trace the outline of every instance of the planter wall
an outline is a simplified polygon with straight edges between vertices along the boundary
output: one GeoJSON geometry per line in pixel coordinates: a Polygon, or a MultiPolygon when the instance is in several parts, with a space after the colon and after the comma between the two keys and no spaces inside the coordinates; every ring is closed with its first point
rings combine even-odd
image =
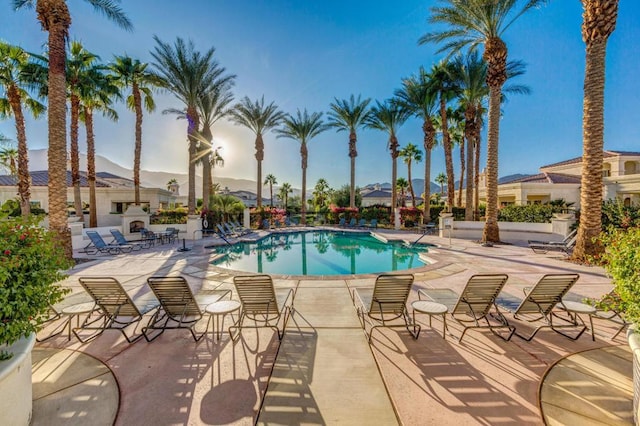
{"type": "Polygon", "coordinates": [[[5,349],[14,354],[11,359],[4,361],[0,361],[0,411],[2,418],[2,424],[11,425],[29,425],[31,421],[32,411],[32,371],[31,352],[35,342],[35,334],[25,338],[21,339],[9,347],[2,345],[0,349],[5,349]]]}

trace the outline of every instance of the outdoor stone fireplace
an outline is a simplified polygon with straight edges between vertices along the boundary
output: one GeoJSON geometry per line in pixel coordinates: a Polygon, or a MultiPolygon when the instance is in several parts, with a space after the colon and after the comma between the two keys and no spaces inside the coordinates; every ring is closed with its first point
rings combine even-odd
{"type": "Polygon", "coordinates": [[[134,237],[134,239],[139,238],[140,233],[140,229],[149,227],[149,214],[143,210],[140,206],[131,205],[122,216],[122,229],[125,237],[134,237]]]}

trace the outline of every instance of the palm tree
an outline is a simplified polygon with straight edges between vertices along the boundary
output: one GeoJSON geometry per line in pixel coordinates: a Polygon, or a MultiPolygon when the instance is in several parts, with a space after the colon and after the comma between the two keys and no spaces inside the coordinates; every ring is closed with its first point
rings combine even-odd
{"type": "MultiPolygon", "coordinates": [[[[402,125],[413,113],[398,102],[385,101],[383,104],[376,100],[376,105],[372,107],[371,112],[366,121],[367,127],[387,132],[389,134],[388,147],[392,161],[392,188],[396,188],[397,172],[397,158],[399,154],[398,148],[399,144],[396,135],[398,127],[402,125]]],[[[392,189],[392,217],[395,218],[397,200],[396,191],[392,189]]]]}
{"type": "Polygon", "coordinates": [[[330,104],[331,111],[328,114],[328,125],[340,131],[349,131],[349,137],[350,177],[350,207],[355,208],[355,162],[357,155],[356,143],[357,141],[357,129],[364,126],[368,114],[367,107],[370,102],[369,98],[362,100],[359,94],[357,100],[352,94],[348,100],[345,99],[341,100],[334,98],[334,102],[330,104]]]}
{"type": "Polygon", "coordinates": [[[297,140],[300,144],[301,163],[302,173],[301,204],[301,224],[306,225],[306,176],[308,157],[308,151],[307,144],[312,139],[327,129],[328,127],[322,120],[322,113],[317,112],[309,114],[306,109],[302,112],[298,109],[295,116],[287,115],[283,120],[283,127],[275,130],[278,138],[287,138],[297,140]]]}
{"type": "Polygon", "coordinates": [[[213,197],[212,206],[213,210],[220,212],[223,216],[223,219],[225,222],[229,220],[229,216],[233,214],[239,214],[244,210],[245,206],[243,202],[239,199],[234,196],[230,195],[217,195],[213,197]]]}
{"type": "MultiPolygon", "coordinates": [[[[474,164],[474,153],[476,159],[475,163],[479,162],[480,131],[482,127],[482,119],[485,110],[484,104],[489,95],[489,88],[486,83],[487,65],[476,50],[463,55],[458,55],[452,60],[451,77],[459,88],[457,100],[462,110],[464,122],[464,135],[467,146],[466,159],[467,167],[466,180],[467,184],[466,189],[465,220],[473,220],[473,213],[478,204],[471,202],[474,192],[477,188],[477,177],[480,165],[474,164]]],[[[519,61],[508,61],[507,66],[507,80],[525,74],[525,65],[519,61]]],[[[529,94],[530,90],[526,86],[515,84],[506,84],[503,88],[503,93],[529,94]]],[[[502,102],[506,100],[505,95],[502,102]]],[[[461,153],[461,158],[465,154],[461,153]]]]}
{"type": "Polygon", "coordinates": [[[91,79],[93,85],[82,90],[80,118],[85,124],[87,144],[87,178],[89,186],[89,227],[97,227],[97,209],[96,186],[95,153],[95,142],[93,120],[93,111],[99,111],[104,116],[114,121],[118,120],[117,112],[111,108],[113,100],[121,97],[119,89],[112,77],[98,72],[91,79]]]}
{"type": "Polygon", "coordinates": [[[259,100],[252,102],[248,97],[244,97],[233,109],[230,116],[232,121],[249,129],[256,135],[255,144],[255,157],[257,161],[257,207],[261,209],[262,203],[262,162],[264,158],[264,146],[263,135],[280,124],[285,115],[273,102],[265,106],[264,96],[259,100]]]}
{"type": "Polygon", "coordinates": [[[270,205],[273,209],[273,185],[277,184],[277,180],[275,176],[272,174],[268,174],[265,179],[263,185],[269,185],[270,193],[270,205]]]}
{"type": "Polygon", "coordinates": [[[602,250],[595,239],[601,231],[602,181],[603,148],[604,138],[604,102],[605,60],[606,46],[609,37],[615,29],[618,11],[618,0],[582,0],[584,8],[582,30],[582,36],[586,46],[586,63],[584,85],[583,118],[583,144],[581,190],[581,214],[576,243],[572,256],[574,260],[583,261],[602,250]]]}
{"type": "Polygon", "coordinates": [[[424,220],[430,221],[430,205],[431,165],[431,153],[436,143],[435,135],[434,118],[436,114],[438,100],[436,91],[430,85],[426,71],[421,67],[417,76],[415,75],[403,80],[401,89],[395,91],[396,100],[401,103],[404,107],[412,111],[415,116],[422,119],[422,128],[424,136],[423,140],[423,144],[425,151],[425,159],[424,180],[425,184],[423,196],[424,210],[424,220]]]}
{"type": "Polygon", "coordinates": [[[436,176],[435,181],[437,183],[440,185],[440,196],[443,197],[444,193],[444,185],[447,181],[447,177],[445,173],[442,172],[436,176]]]}
{"type": "Polygon", "coordinates": [[[178,183],[176,179],[174,178],[173,178],[168,181],[166,186],[167,188],[167,190],[171,190],[171,188],[173,185],[178,183]]]}
{"type": "Polygon", "coordinates": [[[189,144],[188,191],[188,214],[194,214],[196,205],[195,188],[195,170],[198,141],[197,134],[200,127],[200,121],[201,117],[198,110],[198,103],[200,96],[217,86],[223,86],[234,83],[235,75],[226,75],[225,70],[213,57],[216,50],[212,47],[204,53],[196,51],[193,41],[186,42],[178,36],[173,46],[160,40],[157,36],[153,36],[158,46],[150,53],[156,61],[153,65],[156,69],[164,87],[178,98],[186,106],[186,115],[188,124],[187,133],[189,144]]]}
{"type": "Polygon", "coordinates": [[[546,0],[528,0],[520,9],[516,11],[516,0],[443,0],[444,6],[431,8],[432,15],[429,21],[434,24],[445,24],[449,27],[439,32],[429,33],[420,38],[419,43],[423,44],[433,42],[445,44],[439,51],[448,51],[454,55],[467,47],[475,51],[480,45],[484,45],[483,57],[488,65],[486,82],[490,89],[487,158],[487,195],[486,218],[482,241],[498,242],[500,238],[497,220],[498,188],[498,156],[500,105],[502,94],[502,87],[507,78],[507,47],[502,38],[503,33],[518,18],[528,11],[543,4],[546,0]]]}
{"type": "Polygon", "coordinates": [[[328,183],[324,178],[320,178],[317,182],[314,188],[313,195],[314,199],[314,203],[318,209],[319,208],[323,207],[325,203],[330,196],[331,192],[331,189],[328,183]]]}
{"type": "Polygon", "coordinates": [[[74,197],[74,205],[77,217],[83,222],[83,207],[81,198],[78,135],[80,107],[80,98],[83,94],[83,91],[90,90],[95,83],[93,80],[99,78],[100,68],[96,63],[100,58],[96,55],[86,50],[79,41],[73,41],[70,46],[69,54],[66,67],[67,72],[66,77],[67,86],[70,103],[70,155],[72,184],[74,197]]]}
{"type": "Polygon", "coordinates": [[[454,202],[454,181],[455,183],[451,141],[449,131],[450,127],[448,123],[447,108],[447,104],[455,96],[457,89],[454,82],[450,77],[451,65],[448,61],[442,61],[433,66],[429,74],[429,80],[433,90],[437,92],[439,96],[440,129],[442,134],[442,141],[445,158],[445,168],[447,175],[448,193],[452,195],[447,198],[447,206],[450,212],[454,202]]]}
{"type": "Polygon", "coordinates": [[[30,215],[30,177],[28,169],[28,152],[23,105],[37,118],[44,112],[45,106],[31,97],[27,90],[38,83],[34,76],[37,75],[32,68],[36,66],[30,59],[30,55],[21,48],[0,41],[0,87],[5,94],[0,96],[0,118],[14,116],[17,139],[17,164],[12,167],[12,173],[18,177],[18,192],[20,199],[21,214],[25,217],[30,215]]]}
{"type": "Polygon", "coordinates": [[[288,195],[294,191],[289,183],[283,183],[280,188],[278,192],[278,196],[284,203],[284,207],[286,213],[288,202],[288,195]]]}
{"type": "Polygon", "coordinates": [[[8,138],[1,134],[0,135],[0,167],[7,170],[11,176],[17,176],[18,170],[17,166],[18,156],[18,150],[11,144],[12,140],[8,138]]]}
{"type": "Polygon", "coordinates": [[[401,207],[405,207],[406,205],[406,189],[411,186],[410,185],[406,178],[401,177],[396,180],[395,192],[398,191],[400,192],[400,201],[399,203],[401,207]]]}
{"type": "MultiPolygon", "coordinates": [[[[48,80],[48,179],[49,229],[57,235],[67,257],[72,258],[71,234],[67,224],[66,144],[66,88],[65,75],[66,41],[71,23],[71,19],[66,0],[13,0],[13,5],[16,9],[36,6],[37,18],[44,31],[48,32],[49,69],[48,80]]],[[[125,29],[132,29],[132,24],[117,4],[120,1],[87,0],[94,8],[125,29]]]]}
{"type": "Polygon", "coordinates": [[[116,83],[121,89],[131,88],[131,93],[127,96],[126,101],[127,107],[135,113],[135,138],[133,179],[134,183],[134,205],[140,206],[140,177],[142,138],[143,106],[149,112],[155,111],[155,102],[153,96],[153,90],[162,84],[155,75],[147,70],[148,64],[144,63],[125,55],[114,57],[114,62],[108,67],[116,78],[116,83]]]}
{"type": "Polygon", "coordinates": [[[458,195],[455,205],[458,207],[462,207],[462,187],[464,183],[464,177],[466,166],[465,156],[464,113],[459,103],[455,109],[450,109],[448,113],[449,123],[449,131],[452,150],[457,145],[459,149],[460,173],[458,195]]]}
{"type": "Polygon", "coordinates": [[[199,150],[196,158],[203,166],[203,200],[207,206],[210,204],[213,193],[212,189],[213,179],[213,169],[217,166],[224,166],[224,160],[220,154],[221,147],[214,147],[213,142],[213,135],[212,128],[216,122],[230,114],[231,110],[229,106],[233,100],[233,96],[231,92],[232,82],[222,82],[222,84],[216,84],[198,98],[198,108],[202,118],[202,126],[201,137],[198,138],[199,146],[199,150]]]}
{"type": "Polygon", "coordinates": [[[399,155],[407,166],[408,185],[412,200],[412,206],[415,207],[416,205],[416,199],[414,190],[412,182],[412,161],[418,163],[422,161],[422,151],[418,149],[417,145],[410,143],[400,150],[399,155]]]}

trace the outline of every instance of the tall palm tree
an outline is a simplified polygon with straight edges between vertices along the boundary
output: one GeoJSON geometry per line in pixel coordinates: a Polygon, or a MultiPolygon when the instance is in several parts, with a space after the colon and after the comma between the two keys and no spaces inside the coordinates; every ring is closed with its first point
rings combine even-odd
{"type": "Polygon", "coordinates": [[[213,178],[213,169],[217,166],[224,166],[224,160],[220,154],[220,147],[214,147],[213,142],[213,135],[212,128],[216,122],[225,117],[229,116],[231,109],[229,106],[233,100],[233,95],[231,92],[232,82],[222,83],[224,84],[217,84],[212,87],[201,95],[198,100],[198,107],[202,120],[201,138],[198,138],[199,146],[199,150],[196,157],[197,161],[203,165],[203,201],[207,206],[211,203],[213,178]]]}
{"type": "Polygon", "coordinates": [[[277,184],[277,180],[275,176],[272,174],[268,174],[265,179],[263,185],[269,185],[270,193],[270,206],[273,207],[273,185],[277,184]]]}
{"type": "Polygon", "coordinates": [[[462,188],[464,184],[464,178],[466,169],[465,152],[464,117],[464,112],[459,103],[455,109],[450,109],[449,115],[449,131],[452,150],[456,145],[459,149],[460,174],[457,198],[455,205],[458,207],[462,207],[462,188]]]}
{"type": "MultiPolygon", "coordinates": [[[[48,80],[48,180],[49,227],[57,236],[68,258],[72,257],[71,235],[67,223],[66,144],[66,86],[65,75],[66,41],[71,23],[71,19],[66,0],[13,0],[13,5],[16,9],[36,6],[37,18],[44,31],[48,32],[49,69],[48,80]]],[[[123,28],[132,30],[132,25],[118,5],[119,0],[87,0],[97,11],[102,13],[123,28]]]]}
{"type": "Polygon", "coordinates": [[[400,194],[400,198],[399,203],[401,207],[405,207],[406,205],[406,191],[410,186],[409,182],[405,178],[401,177],[396,180],[396,184],[394,192],[399,192],[400,194]]]}
{"type": "Polygon", "coordinates": [[[447,181],[447,178],[445,173],[442,172],[438,174],[435,179],[435,182],[440,185],[440,196],[442,197],[444,194],[444,185],[447,181]]]}
{"type": "Polygon", "coordinates": [[[418,163],[422,161],[422,152],[415,144],[409,143],[403,148],[399,151],[399,155],[407,166],[408,185],[412,200],[412,206],[415,207],[416,205],[416,199],[414,190],[412,182],[412,163],[414,162],[418,163]]]}
{"type": "Polygon", "coordinates": [[[196,205],[195,188],[195,170],[198,141],[197,134],[199,130],[201,117],[197,107],[200,95],[207,92],[218,85],[222,86],[233,83],[235,76],[225,74],[226,70],[214,58],[215,48],[211,48],[203,53],[195,50],[195,44],[191,41],[186,42],[178,36],[173,46],[160,40],[157,36],[153,36],[156,43],[155,50],[150,53],[156,61],[153,65],[157,71],[157,75],[162,81],[162,86],[173,94],[185,105],[188,125],[187,134],[189,145],[188,185],[188,214],[194,214],[196,205]]]}
{"type": "Polygon", "coordinates": [[[80,106],[80,100],[83,91],[88,90],[90,91],[95,83],[93,80],[100,77],[100,67],[96,62],[101,58],[85,49],[79,41],[71,41],[66,67],[67,72],[66,77],[67,87],[70,104],[70,148],[71,176],[74,198],[74,204],[76,215],[83,222],[83,207],[81,198],[80,181],[79,148],[78,137],[80,106]]]}
{"type": "Polygon", "coordinates": [[[281,123],[285,116],[284,112],[280,111],[275,103],[272,102],[265,106],[264,96],[259,100],[252,102],[248,97],[244,97],[233,109],[230,116],[232,121],[239,125],[246,127],[256,135],[255,144],[255,156],[257,163],[257,207],[262,208],[262,162],[264,158],[264,142],[263,138],[264,134],[278,126],[281,123]]]}
{"type": "Polygon", "coordinates": [[[306,175],[308,159],[308,150],[307,145],[310,140],[314,138],[327,129],[328,127],[322,120],[322,113],[317,112],[309,114],[306,109],[302,112],[298,109],[295,116],[287,115],[283,120],[283,124],[281,128],[276,129],[277,138],[287,138],[297,140],[300,144],[301,163],[302,173],[301,202],[301,224],[306,225],[306,175]]]}
{"type": "Polygon", "coordinates": [[[96,169],[95,168],[95,141],[93,119],[93,111],[99,111],[104,116],[114,121],[118,120],[117,112],[110,107],[115,99],[120,99],[121,96],[119,88],[112,77],[98,72],[96,75],[91,78],[92,86],[86,87],[82,90],[80,114],[80,119],[85,123],[87,146],[87,177],[89,188],[89,227],[97,227],[96,169]]]}
{"type": "Polygon", "coordinates": [[[602,182],[603,149],[604,139],[604,103],[605,61],[606,47],[608,39],[615,29],[618,11],[618,0],[582,0],[584,11],[583,15],[582,36],[586,46],[586,63],[584,85],[583,118],[583,144],[581,190],[581,214],[576,243],[572,256],[574,260],[584,261],[591,255],[598,253],[602,249],[595,240],[601,230],[602,182]]]}
{"type": "Polygon", "coordinates": [[[454,81],[450,78],[451,65],[448,61],[444,60],[432,66],[429,76],[429,80],[433,90],[437,91],[439,98],[440,129],[442,134],[442,142],[445,158],[445,170],[447,174],[447,179],[448,193],[452,195],[447,198],[447,205],[448,211],[451,211],[454,201],[453,197],[455,180],[454,175],[451,140],[449,131],[450,127],[448,123],[447,105],[457,93],[457,88],[454,81]]]}
{"type": "Polygon", "coordinates": [[[331,194],[331,189],[328,183],[325,178],[320,178],[317,182],[314,188],[313,195],[314,199],[314,203],[318,208],[324,206],[326,201],[328,200],[331,194]]]}
{"type": "Polygon", "coordinates": [[[429,22],[435,24],[444,24],[448,27],[440,31],[426,34],[419,39],[420,44],[435,42],[444,44],[440,51],[448,51],[453,54],[457,53],[468,47],[471,50],[476,50],[480,45],[484,46],[483,57],[488,65],[486,82],[490,89],[487,158],[487,195],[486,218],[482,241],[498,242],[500,238],[497,220],[498,212],[498,156],[500,105],[502,94],[502,87],[507,78],[507,47],[502,38],[504,31],[509,28],[514,21],[528,11],[543,4],[546,0],[527,0],[520,8],[518,0],[443,0],[444,5],[440,7],[432,7],[429,22]]]}
{"type": "Polygon", "coordinates": [[[406,108],[413,112],[413,115],[422,119],[423,142],[425,157],[424,180],[425,184],[423,196],[424,214],[424,219],[428,222],[430,218],[431,155],[432,149],[436,146],[434,118],[437,113],[438,99],[438,94],[429,83],[428,75],[422,66],[417,75],[412,76],[403,80],[402,84],[402,88],[395,91],[395,99],[399,102],[406,108]]]}
{"type": "Polygon", "coordinates": [[[38,66],[30,60],[30,55],[19,47],[0,41],[0,118],[14,116],[17,139],[17,164],[14,172],[18,179],[18,192],[20,199],[21,214],[25,217],[30,215],[30,177],[28,169],[28,150],[23,106],[37,118],[44,112],[45,106],[30,96],[28,89],[38,85],[37,74],[32,68],[38,66]]]}
{"type": "Polygon", "coordinates": [[[286,183],[283,183],[278,191],[278,196],[284,203],[284,207],[286,213],[288,202],[288,198],[289,194],[293,192],[293,190],[290,184],[285,182],[286,183]]]}
{"type": "Polygon", "coordinates": [[[357,130],[364,126],[368,113],[367,107],[370,102],[369,98],[362,100],[359,94],[357,100],[352,94],[348,100],[345,99],[341,100],[334,98],[334,102],[330,104],[330,111],[328,114],[328,125],[340,131],[349,131],[349,137],[350,176],[350,207],[355,208],[355,162],[357,155],[356,143],[357,141],[357,130]]]}
{"type": "Polygon", "coordinates": [[[156,106],[153,96],[153,92],[161,83],[154,74],[147,70],[148,64],[144,63],[125,55],[114,57],[114,62],[109,65],[110,70],[116,78],[115,82],[122,89],[131,88],[131,92],[126,98],[126,106],[135,113],[135,139],[133,172],[134,190],[134,202],[136,206],[140,206],[140,175],[141,161],[142,139],[143,107],[149,112],[153,112],[156,106]]]}
{"type": "MultiPolygon", "coordinates": [[[[388,147],[392,161],[392,180],[391,184],[393,189],[396,189],[397,171],[397,158],[399,154],[398,148],[399,144],[396,136],[398,127],[402,125],[412,114],[411,110],[404,107],[400,102],[385,101],[383,104],[376,100],[376,105],[371,108],[371,112],[365,123],[367,127],[386,132],[389,134],[388,147]]],[[[392,217],[395,218],[397,199],[396,191],[392,189],[392,217]]]]}

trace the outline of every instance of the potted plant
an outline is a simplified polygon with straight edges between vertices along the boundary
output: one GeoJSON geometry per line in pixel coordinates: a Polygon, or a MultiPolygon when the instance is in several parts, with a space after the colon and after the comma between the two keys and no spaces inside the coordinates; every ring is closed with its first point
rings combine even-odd
{"type": "Polygon", "coordinates": [[[36,216],[25,220],[21,218],[0,218],[0,394],[5,396],[0,401],[0,409],[7,424],[28,424],[31,416],[31,352],[35,339],[35,334],[42,325],[51,305],[61,300],[66,291],[57,283],[65,277],[62,271],[69,268],[71,264],[48,231],[38,226],[36,216]]]}
{"type": "MultiPolygon", "coordinates": [[[[614,283],[617,296],[607,302],[619,312],[623,312],[625,320],[634,324],[630,327],[627,335],[634,357],[634,372],[640,365],[640,336],[637,325],[640,321],[640,227],[636,226],[625,228],[616,229],[611,228],[600,237],[600,242],[606,249],[599,259],[614,283]]],[[[640,379],[634,375],[634,417],[637,423],[639,418],[638,414],[640,395],[638,395],[638,385],[636,381],[640,379]]],[[[607,309],[607,305],[602,308],[607,309]]]]}

